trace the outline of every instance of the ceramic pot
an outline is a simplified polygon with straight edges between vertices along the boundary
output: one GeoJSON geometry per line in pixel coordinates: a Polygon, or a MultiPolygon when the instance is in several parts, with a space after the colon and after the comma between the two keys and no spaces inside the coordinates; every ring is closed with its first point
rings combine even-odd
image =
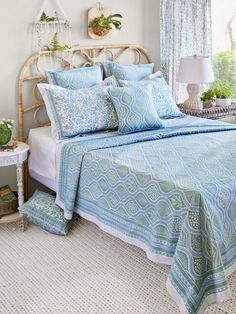
{"type": "Polygon", "coordinates": [[[232,105],[231,104],[231,99],[224,99],[216,98],[216,106],[223,107],[232,105]]]}

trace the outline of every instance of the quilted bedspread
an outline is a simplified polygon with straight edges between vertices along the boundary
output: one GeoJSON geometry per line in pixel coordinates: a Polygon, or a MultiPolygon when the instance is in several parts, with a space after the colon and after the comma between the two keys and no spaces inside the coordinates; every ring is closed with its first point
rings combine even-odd
{"type": "Polygon", "coordinates": [[[171,265],[167,286],[169,292],[178,304],[183,313],[202,313],[207,305],[230,298],[230,291],[226,276],[233,271],[236,260],[236,131],[234,126],[216,123],[214,125],[197,125],[151,131],[122,136],[114,136],[81,142],[71,142],[63,145],[60,156],[60,168],[58,182],[57,204],[63,207],[66,219],[71,219],[74,208],[78,209],[81,216],[95,222],[107,231],[144,249],[150,259],[171,265]]]}

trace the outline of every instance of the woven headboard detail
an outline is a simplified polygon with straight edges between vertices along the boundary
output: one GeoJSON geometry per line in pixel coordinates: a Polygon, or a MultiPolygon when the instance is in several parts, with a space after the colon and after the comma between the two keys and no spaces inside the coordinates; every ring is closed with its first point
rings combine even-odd
{"type": "Polygon", "coordinates": [[[19,140],[23,142],[28,135],[29,128],[45,126],[49,122],[40,122],[47,116],[42,113],[44,109],[44,104],[37,89],[37,84],[45,80],[44,71],[50,68],[59,68],[66,69],[79,67],[92,66],[101,63],[105,60],[111,60],[116,62],[137,64],[144,63],[151,63],[152,59],[147,50],[141,47],[133,45],[112,45],[108,46],[75,47],[68,51],[60,53],[42,52],[34,53],[24,64],[20,72],[18,84],[18,112],[19,134],[19,140]],[[25,119],[27,115],[29,118],[25,119]]]}

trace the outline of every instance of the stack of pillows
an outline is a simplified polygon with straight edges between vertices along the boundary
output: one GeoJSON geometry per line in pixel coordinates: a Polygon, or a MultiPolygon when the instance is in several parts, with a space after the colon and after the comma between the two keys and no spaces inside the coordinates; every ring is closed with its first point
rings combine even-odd
{"type": "Polygon", "coordinates": [[[54,70],[46,71],[46,76],[49,84],[39,84],[38,86],[45,102],[48,114],[51,121],[53,137],[57,140],[64,140],[79,135],[105,130],[118,130],[118,134],[127,134],[140,131],[158,129],[163,127],[161,119],[165,119],[179,117],[183,116],[176,105],[173,99],[169,88],[161,72],[153,73],[154,64],[124,65],[109,61],[105,61],[102,68],[101,65],[90,67],[74,69],[65,71],[61,70],[54,70]],[[105,80],[103,80],[103,67],[105,74],[105,80]]]}

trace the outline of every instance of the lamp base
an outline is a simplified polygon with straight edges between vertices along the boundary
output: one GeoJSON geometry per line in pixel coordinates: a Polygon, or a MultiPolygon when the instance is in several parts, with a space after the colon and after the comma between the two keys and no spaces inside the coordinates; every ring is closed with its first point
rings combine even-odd
{"type": "Polygon", "coordinates": [[[200,88],[199,84],[189,84],[187,85],[187,89],[189,96],[189,98],[184,102],[183,107],[186,109],[192,109],[201,110],[203,109],[203,105],[200,99],[200,88]]]}

